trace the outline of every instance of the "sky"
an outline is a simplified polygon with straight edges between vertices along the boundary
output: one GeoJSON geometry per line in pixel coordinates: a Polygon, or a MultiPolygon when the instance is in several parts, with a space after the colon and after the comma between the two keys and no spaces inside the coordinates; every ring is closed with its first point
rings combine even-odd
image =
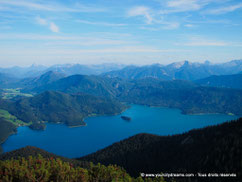
{"type": "Polygon", "coordinates": [[[29,0],[0,0],[0,67],[7,67],[16,65],[21,66],[27,66],[33,64],[44,65],[63,64],[68,63],[91,64],[111,63],[134,64],[142,65],[155,63],[166,64],[186,60],[193,62],[203,62],[208,60],[214,63],[219,63],[242,58],[242,0],[120,0],[29,0]]]}

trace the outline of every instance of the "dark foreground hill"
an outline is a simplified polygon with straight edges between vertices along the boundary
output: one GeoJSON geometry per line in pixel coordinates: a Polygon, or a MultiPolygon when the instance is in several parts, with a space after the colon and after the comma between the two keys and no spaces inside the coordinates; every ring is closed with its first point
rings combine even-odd
{"type": "MultiPolygon", "coordinates": [[[[140,172],[147,173],[171,172],[176,173],[180,172],[182,173],[191,172],[196,174],[199,172],[208,174],[209,173],[236,173],[237,177],[227,178],[206,178],[205,181],[231,181],[235,180],[238,181],[242,180],[242,118],[238,119],[238,120],[229,122],[216,126],[207,127],[203,129],[192,130],[183,134],[171,136],[160,136],[148,134],[139,134],[122,141],[114,144],[93,154],[80,158],[81,161],[91,161],[95,163],[99,162],[103,164],[116,164],[125,168],[131,175],[138,176],[140,172]]],[[[192,178],[191,181],[195,181],[197,180],[192,178]]]]}
{"type": "Polygon", "coordinates": [[[26,146],[26,147],[16,150],[9,152],[4,153],[0,155],[0,160],[5,161],[5,160],[18,159],[19,157],[23,158],[22,157],[27,159],[30,156],[34,157],[38,157],[38,155],[40,155],[45,158],[53,158],[55,159],[60,158],[62,161],[71,163],[75,166],[85,167],[85,168],[89,167],[89,163],[88,162],[84,162],[73,159],[71,159],[59,156],[41,149],[36,147],[30,146],[26,146]]]}
{"type": "Polygon", "coordinates": [[[10,152],[4,154],[0,156],[0,181],[11,181],[15,182],[20,181],[36,181],[47,182],[51,181],[56,182],[67,182],[65,181],[74,182],[108,182],[115,181],[140,182],[147,181],[166,182],[161,178],[147,179],[143,180],[141,177],[135,178],[131,177],[124,169],[120,167],[115,165],[111,165],[105,166],[100,164],[94,165],[88,162],[82,162],[77,160],[61,157],[47,152],[38,148],[29,146],[24,148],[10,152]]]}

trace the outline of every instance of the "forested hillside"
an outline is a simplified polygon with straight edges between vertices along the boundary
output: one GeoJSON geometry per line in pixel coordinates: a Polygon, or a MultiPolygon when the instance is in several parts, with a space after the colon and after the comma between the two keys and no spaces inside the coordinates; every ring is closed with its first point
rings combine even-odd
{"type": "Polygon", "coordinates": [[[7,121],[3,118],[0,117],[0,155],[2,152],[1,144],[8,138],[9,134],[10,135],[17,132],[16,127],[15,125],[7,121]]]}
{"type": "Polygon", "coordinates": [[[97,115],[110,115],[120,113],[127,107],[118,102],[113,100],[80,93],[79,94],[71,95],[59,92],[47,91],[40,94],[30,98],[21,98],[16,101],[9,101],[1,100],[0,108],[7,110],[10,113],[15,116],[19,119],[26,123],[32,123],[31,127],[35,129],[43,129],[45,122],[64,123],[70,126],[74,126],[85,125],[84,121],[83,121],[85,117],[97,115]]]}
{"type": "MultiPolygon", "coordinates": [[[[123,167],[132,175],[138,176],[140,172],[148,173],[171,172],[190,172],[195,173],[199,172],[204,173],[237,173],[237,181],[242,178],[242,118],[238,119],[238,120],[229,122],[216,126],[207,127],[202,129],[192,130],[186,133],[172,136],[160,136],[148,134],[139,134],[122,141],[114,144],[93,154],[80,158],[80,160],[92,161],[95,163],[99,162],[103,164],[116,164],[123,167]]],[[[234,180],[229,178],[206,178],[206,181],[223,181],[234,180]]],[[[191,181],[196,181],[195,179],[191,179],[191,181]]]]}
{"type": "Polygon", "coordinates": [[[238,115],[242,115],[242,90],[208,87],[201,87],[187,81],[182,81],[178,80],[172,81],[161,81],[153,79],[134,80],[129,88],[122,92],[118,95],[119,100],[131,103],[148,105],[153,106],[157,106],[177,108],[181,109],[185,114],[212,113],[223,113],[227,114],[232,113],[238,115]]]}
{"type": "Polygon", "coordinates": [[[54,181],[54,182],[58,181],[62,182],[66,181],[75,182],[73,181],[83,182],[100,181],[104,182],[117,181],[142,182],[146,181],[153,182],[165,182],[163,178],[155,178],[151,179],[147,178],[143,179],[141,177],[135,178],[131,177],[124,169],[116,165],[111,165],[105,166],[100,164],[94,165],[91,163],[85,162],[81,162],[76,160],[59,157],[55,155],[34,147],[27,147],[22,149],[8,153],[7,153],[0,157],[0,181],[19,181],[40,181],[45,182],[54,181]]]}
{"type": "Polygon", "coordinates": [[[67,77],[48,84],[33,88],[31,92],[38,92],[50,90],[59,91],[67,93],[85,93],[97,96],[112,98],[124,102],[154,106],[171,107],[180,109],[186,114],[211,113],[218,113],[242,115],[242,90],[207,87],[200,86],[190,81],[180,80],[165,81],[157,78],[149,78],[129,80],[117,78],[107,78],[96,76],[75,75],[73,76],[67,77]]]}
{"type": "Polygon", "coordinates": [[[105,78],[97,76],[78,75],[74,75],[56,81],[52,83],[48,83],[41,86],[37,86],[34,88],[28,88],[28,87],[24,90],[39,93],[50,90],[55,91],[59,91],[67,93],[78,93],[80,92],[90,94],[97,96],[101,96],[110,97],[115,96],[115,92],[114,88],[110,85],[110,79],[105,78]]]}
{"type": "Polygon", "coordinates": [[[216,75],[206,78],[198,80],[195,81],[195,83],[206,86],[221,87],[229,88],[242,89],[242,73],[238,74],[230,75],[216,75]]]}

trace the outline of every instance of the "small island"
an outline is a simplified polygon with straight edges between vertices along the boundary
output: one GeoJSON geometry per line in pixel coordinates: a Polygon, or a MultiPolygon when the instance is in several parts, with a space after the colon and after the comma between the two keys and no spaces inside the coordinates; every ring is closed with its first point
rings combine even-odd
{"type": "Polygon", "coordinates": [[[131,121],[131,118],[127,116],[121,116],[122,119],[127,121],[131,121]]]}

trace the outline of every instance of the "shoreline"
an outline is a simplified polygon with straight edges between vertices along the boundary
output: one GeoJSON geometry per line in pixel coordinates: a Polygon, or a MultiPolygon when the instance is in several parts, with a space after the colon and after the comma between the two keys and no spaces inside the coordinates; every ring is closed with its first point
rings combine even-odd
{"type": "MultiPolygon", "coordinates": [[[[128,104],[121,112],[112,114],[105,114],[107,115],[99,114],[91,114],[87,116],[82,120],[85,124],[76,125],[72,126],[68,126],[66,123],[58,122],[52,122],[44,121],[45,124],[63,124],[67,126],[69,128],[71,128],[84,127],[88,125],[85,121],[87,118],[94,117],[110,116],[114,116],[122,114],[124,112],[132,107],[132,105],[138,105],[156,108],[160,108],[175,109],[179,110],[180,113],[184,115],[192,115],[196,116],[203,115],[216,115],[223,114],[229,116],[241,117],[242,116],[231,113],[184,113],[180,108],[176,108],[160,106],[155,106],[143,104],[131,103],[125,103],[128,104]]],[[[30,125],[27,124],[25,125],[16,125],[16,132],[11,132],[4,140],[0,141],[0,154],[5,153],[2,146],[10,136],[18,133],[17,129],[20,127],[25,127],[30,125]],[[2,150],[2,153],[1,152],[2,150]]],[[[46,126],[44,130],[40,130],[42,131],[46,130],[46,126]]],[[[39,130],[31,129],[37,131],[39,130]]]]}
{"type": "Polygon", "coordinates": [[[6,138],[1,141],[0,142],[0,155],[4,153],[4,151],[2,145],[3,144],[4,144],[11,135],[17,134],[17,128],[19,127],[16,127],[16,132],[11,132],[6,138]]]}
{"type": "Polygon", "coordinates": [[[88,125],[86,123],[82,125],[72,126],[68,126],[67,124],[68,128],[71,128],[84,127],[88,125]]]}
{"type": "MultiPolygon", "coordinates": [[[[119,113],[109,114],[104,115],[100,114],[101,115],[95,114],[91,114],[84,118],[83,119],[82,121],[85,123],[84,125],[70,126],[69,126],[65,123],[60,122],[54,123],[56,122],[50,122],[46,121],[43,123],[47,124],[49,123],[50,124],[63,124],[67,126],[68,128],[72,128],[83,127],[87,126],[87,123],[85,122],[85,118],[86,119],[90,117],[94,117],[107,116],[114,116],[122,114],[124,112],[132,106],[129,105],[119,113]]],[[[17,129],[20,127],[27,127],[25,126],[29,127],[29,125],[27,124],[25,125],[15,125],[16,127],[16,132],[13,132],[6,137],[2,142],[0,140],[0,155],[4,153],[4,151],[2,145],[2,144],[6,142],[6,141],[9,137],[10,136],[16,134],[17,134],[17,129]]],[[[46,126],[44,130],[37,130],[29,128],[32,130],[37,131],[44,131],[46,130],[46,126]]]]}
{"type": "MultiPolygon", "coordinates": [[[[157,106],[152,105],[140,104],[136,104],[138,105],[142,105],[153,108],[164,108],[173,109],[177,109],[184,115],[214,115],[221,114],[229,116],[236,116],[241,117],[242,115],[238,115],[233,113],[215,113],[217,112],[212,113],[206,112],[202,113],[198,112],[200,113],[192,113],[186,112],[183,110],[177,107],[173,107],[157,106]]],[[[135,104],[134,102],[133,104],[135,104]]]]}

